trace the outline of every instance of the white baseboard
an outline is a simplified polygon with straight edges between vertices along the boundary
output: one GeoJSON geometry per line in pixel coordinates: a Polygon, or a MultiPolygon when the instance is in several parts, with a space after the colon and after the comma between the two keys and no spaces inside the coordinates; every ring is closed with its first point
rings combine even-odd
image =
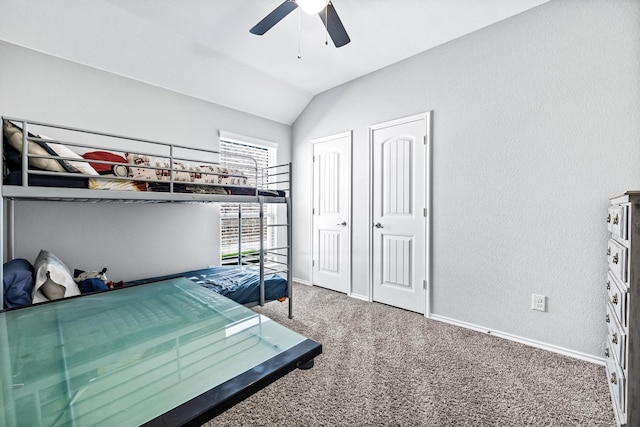
{"type": "Polygon", "coordinates": [[[469,329],[478,331],[534,347],[582,360],[588,362],[600,365],[605,365],[605,361],[604,358],[599,357],[565,348],[542,342],[499,331],[496,331],[469,323],[434,314],[430,314],[429,318],[435,320],[469,329]]]}
{"type": "MultiPolygon", "coordinates": [[[[493,330],[470,323],[453,319],[443,316],[434,314],[430,314],[428,318],[461,327],[485,333],[509,340],[556,353],[571,357],[588,362],[604,366],[606,360],[603,358],[561,347],[500,331],[493,330]]],[[[347,296],[364,301],[370,301],[369,297],[353,293],[351,293],[347,296]]],[[[304,280],[297,278],[293,278],[293,281],[312,287],[308,280],[304,280]]]]}
{"type": "Polygon", "coordinates": [[[365,301],[370,302],[370,299],[366,296],[361,295],[353,293],[349,293],[348,296],[353,298],[365,301]]]}
{"type": "MultiPolygon", "coordinates": [[[[369,297],[361,295],[353,293],[350,293],[346,295],[348,296],[357,299],[370,302],[369,297]]],[[[293,277],[295,278],[292,278],[293,281],[304,285],[311,286],[312,286],[308,280],[304,280],[297,278],[293,277]]]]}

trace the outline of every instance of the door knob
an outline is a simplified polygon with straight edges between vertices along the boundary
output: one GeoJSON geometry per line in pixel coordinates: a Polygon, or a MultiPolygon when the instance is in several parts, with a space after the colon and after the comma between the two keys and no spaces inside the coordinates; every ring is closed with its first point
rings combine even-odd
{"type": "Polygon", "coordinates": [[[337,225],[342,226],[346,226],[347,224],[347,222],[345,221],[342,222],[337,224],[337,225]]]}
{"type": "Polygon", "coordinates": [[[385,228],[378,222],[376,222],[374,226],[375,226],[375,227],[380,229],[381,228],[385,228]]]}

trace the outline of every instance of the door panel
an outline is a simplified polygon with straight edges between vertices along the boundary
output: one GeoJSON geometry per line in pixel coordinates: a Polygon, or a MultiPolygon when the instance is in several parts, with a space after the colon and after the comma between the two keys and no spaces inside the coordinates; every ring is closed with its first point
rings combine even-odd
{"type": "Polygon", "coordinates": [[[425,313],[426,301],[426,291],[423,285],[427,278],[427,223],[425,215],[427,204],[426,189],[427,163],[426,133],[427,129],[426,116],[404,120],[388,125],[380,125],[372,128],[373,172],[372,216],[373,222],[372,264],[373,268],[373,300],[420,313],[425,313]]]}
{"type": "Polygon", "coordinates": [[[332,148],[324,147],[318,147],[318,156],[315,156],[319,171],[318,180],[318,194],[319,198],[318,205],[319,215],[323,215],[340,214],[340,165],[340,157],[341,153],[338,151],[327,151],[332,148]]]}
{"type": "Polygon", "coordinates": [[[340,274],[340,231],[330,230],[319,230],[318,239],[318,255],[317,257],[318,271],[324,273],[340,274]]]}
{"type": "Polygon", "coordinates": [[[345,293],[350,293],[350,237],[351,233],[350,216],[351,164],[350,156],[351,152],[351,133],[346,133],[313,141],[314,161],[314,195],[312,249],[312,284],[345,293]]]}
{"type": "Polygon", "coordinates": [[[400,287],[410,289],[413,287],[413,267],[412,262],[414,257],[413,250],[413,238],[404,236],[383,235],[383,245],[382,249],[383,253],[381,257],[383,259],[382,272],[382,285],[400,287]]]}
{"type": "Polygon", "coordinates": [[[413,151],[413,140],[406,138],[392,138],[382,143],[382,161],[383,187],[382,191],[384,215],[412,215],[413,211],[412,177],[413,177],[412,165],[413,151]]]}

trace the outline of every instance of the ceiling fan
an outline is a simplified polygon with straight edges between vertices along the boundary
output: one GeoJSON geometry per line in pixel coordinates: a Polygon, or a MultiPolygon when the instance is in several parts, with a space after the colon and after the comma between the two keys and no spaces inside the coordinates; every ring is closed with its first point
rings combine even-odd
{"type": "Polygon", "coordinates": [[[311,14],[318,13],[327,31],[336,47],[340,47],[349,43],[350,39],[331,1],[321,0],[285,0],[282,4],[275,9],[264,18],[249,31],[253,34],[263,35],[276,24],[294,10],[299,7],[305,12],[311,14]]]}

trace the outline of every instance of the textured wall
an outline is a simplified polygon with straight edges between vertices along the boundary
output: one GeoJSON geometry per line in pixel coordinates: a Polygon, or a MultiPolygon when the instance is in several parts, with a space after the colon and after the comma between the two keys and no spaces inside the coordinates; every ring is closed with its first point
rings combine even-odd
{"type": "MultiPolygon", "coordinates": [[[[604,338],[605,222],[607,198],[627,190],[640,188],[640,48],[640,2],[628,0],[556,0],[316,96],[293,126],[295,177],[298,183],[311,181],[311,155],[310,139],[353,129],[353,224],[353,294],[369,296],[369,204],[368,125],[425,111],[434,110],[433,181],[433,203],[432,312],[437,315],[591,355],[601,356],[604,338]],[[547,313],[530,310],[532,292],[547,295],[547,313]]],[[[304,280],[309,277],[309,238],[311,201],[307,186],[299,185],[295,194],[294,244],[298,251],[293,275],[304,280]]]]}
{"type": "MultiPolygon", "coordinates": [[[[15,117],[209,149],[217,149],[219,130],[279,142],[279,162],[290,161],[290,127],[285,125],[74,63],[0,41],[0,114],[15,117]]],[[[217,208],[213,205],[161,205],[46,203],[18,202],[16,209],[16,256],[34,260],[40,248],[46,248],[57,254],[72,268],[94,268],[109,267],[110,278],[127,280],[203,267],[215,263],[218,258],[218,225],[217,208]]]]}

